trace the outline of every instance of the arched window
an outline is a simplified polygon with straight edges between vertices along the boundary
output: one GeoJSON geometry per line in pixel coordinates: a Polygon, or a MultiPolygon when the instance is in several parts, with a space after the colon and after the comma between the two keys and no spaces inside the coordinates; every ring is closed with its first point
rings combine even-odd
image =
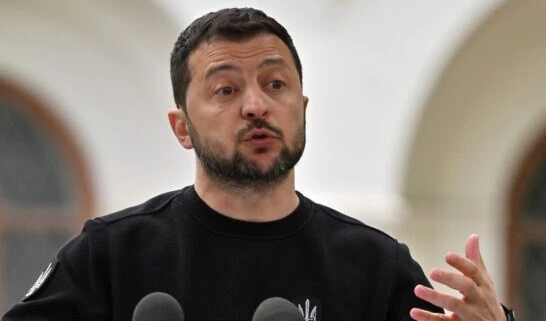
{"type": "Polygon", "coordinates": [[[546,307],[545,303],[546,295],[546,130],[534,144],[524,159],[516,176],[510,198],[510,216],[508,260],[508,280],[510,301],[516,303],[518,319],[530,321],[535,320],[546,320],[546,307]]]}
{"type": "Polygon", "coordinates": [[[60,246],[79,231],[84,220],[92,215],[92,198],[90,184],[82,157],[77,147],[61,124],[44,104],[21,88],[0,79],[0,314],[23,297],[60,246]]]}

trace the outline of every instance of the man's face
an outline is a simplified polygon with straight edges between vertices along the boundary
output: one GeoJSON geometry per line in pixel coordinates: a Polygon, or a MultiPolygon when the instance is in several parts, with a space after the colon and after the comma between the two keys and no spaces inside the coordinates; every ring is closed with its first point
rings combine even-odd
{"type": "Polygon", "coordinates": [[[305,110],[308,99],[303,96],[299,76],[289,49],[279,38],[273,35],[265,34],[240,42],[217,39],[202,43],[190,56],[189,63],[191,79],[187,92],[187,116],[186,123],[192,146],[203,167],[210,177],[223,183],[245,187],[264,187],[282,181],[289,173],[302,155],[305,144],[305,110]]]}

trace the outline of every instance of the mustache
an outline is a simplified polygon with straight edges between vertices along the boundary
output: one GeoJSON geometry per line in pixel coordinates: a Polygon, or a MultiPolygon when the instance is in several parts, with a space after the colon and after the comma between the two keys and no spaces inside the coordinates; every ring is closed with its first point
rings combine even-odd
{"type": "Polygon", "coordinates": [[[284,136],[281,130],[278,128],[268,123],[266,120],[262,119],[256,119],[251,121],[250,121],[246,127],[237,133],[237,141],[243,141],[246,134],[255,129],[260,129],[264,128],[272,132],[281,140],[284,136]]]}

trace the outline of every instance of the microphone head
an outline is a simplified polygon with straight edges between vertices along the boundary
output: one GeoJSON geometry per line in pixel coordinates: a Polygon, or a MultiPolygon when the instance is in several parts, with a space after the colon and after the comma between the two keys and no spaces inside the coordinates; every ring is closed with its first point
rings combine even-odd
{"type": "Polygon", "coordinates": [[[277,297],[273,297],[265,300],[258,306],[253,316],[252,321],[305,321],[302,315],[296,306],[291,302],[283,298],[277,297]]]}
{"type": "Polygon", "coordinates": [[[136,306],[134,311],[132,321],[184,321],[184,315],[181,307],[177,300],[168,294],[160,292],[155,292],[149,294],[142,298],[136,306]]]}

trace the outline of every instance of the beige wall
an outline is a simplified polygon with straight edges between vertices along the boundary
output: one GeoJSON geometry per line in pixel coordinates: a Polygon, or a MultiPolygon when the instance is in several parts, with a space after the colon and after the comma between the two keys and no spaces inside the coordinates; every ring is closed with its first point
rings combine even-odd
{"type": "Polygon", "coordinates": [[[440,253],[450,250],[462,251],[465,238],[471,232],[481,233],[485,258],[501,293],[505,290],[506,271],[505,258],[507,231],[508,194],[516,171],[529,146],[546,126],[546,42],[544,38],[546,27],[546,2],[519,2],[507,2],[488,18],[462,46],[445,69],[424,108],[408,164],[405,191],[411,213],[397,230],[413,245],[414,250],[425,266],[430,267],[442,264],[440,253]]]}

